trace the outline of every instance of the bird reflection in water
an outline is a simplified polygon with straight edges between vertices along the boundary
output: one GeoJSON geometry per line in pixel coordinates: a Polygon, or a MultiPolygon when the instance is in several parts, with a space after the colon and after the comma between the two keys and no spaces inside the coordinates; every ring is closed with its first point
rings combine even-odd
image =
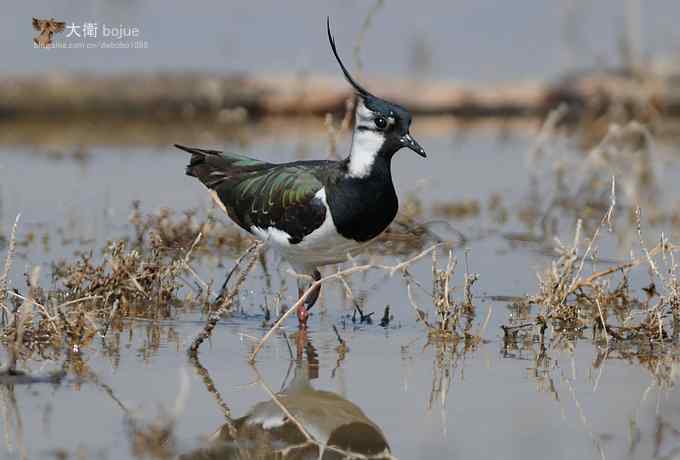
{"type": "Polygon", "coordinates": [[[209,439],[210,445],[181,457],[182,460],[227,459],[331,459],[359,458],[368,459],[392,459],[389,446],[380,428],[364,414],[358,406],[336,393],[314,389],[310,380],[317,379],[319,370],[318,356],[305,331],[300,331],[296,340],[297,356],[293,378],[280,393],[274,394],[260,378],[260,383],[270,396],[269,400],[255,404],[248,413],[223,425],[209,439]]]}

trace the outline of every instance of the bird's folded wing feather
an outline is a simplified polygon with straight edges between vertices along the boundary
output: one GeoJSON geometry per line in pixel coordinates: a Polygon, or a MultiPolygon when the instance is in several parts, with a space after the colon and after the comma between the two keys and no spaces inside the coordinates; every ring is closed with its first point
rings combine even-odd
{"type": "Polygon", "coordinates": [[[265,229],[273,227],[290,235],[290,243],[294,244],[299,242],[323,223],[326,213],[325,204],[315,196],[324,186],[322,180],[325,162],[274,164],[260,161],[240,155],[177,145],[177,147],[192,154],[186,173],[196,177],[207,187],[214,190],[230,216],[237,224],[248,231],[252,231],[253,226],[265,229]]]}
{"type": "Polygon", "coordinates": [[[299,242],[323,223],[326,212],[325,204],[315,196],[323,186],[319,179],[307,168],[301,166],[274,165],[235,177],[226,177],[215,189],[219,198],[224,204],[232,218],[240,225],[250,231],[254,226],[264,229],[272,227],[290,234],[290,243],[294,244],[299,242]]]}

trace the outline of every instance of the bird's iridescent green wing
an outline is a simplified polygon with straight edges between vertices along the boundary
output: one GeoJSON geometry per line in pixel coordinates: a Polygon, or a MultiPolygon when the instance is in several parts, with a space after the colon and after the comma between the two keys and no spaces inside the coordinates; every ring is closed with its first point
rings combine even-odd
{"type": "Polygon", "coordinates": [[[326,215],[326,205],[316,195],[324,186],[333,162],[322,161],[275,164],[264,162],[236,154],[177,145],[175,146],[192,154],[191,160],[186,170],[187,174],[196,177],[209,188],[214,190],[230,216],[237,224],[248,231],[253,231],[253,226],[264,230],[273,227],[290,235],[289,241],[293,244],[297,243],[322,224],[326,215]]]}
{"type": "Polygon", "coordinates": [[[250,231],[253,226],[263,229],[273,227],[290,235],[290,243],[295,244],[322,224],[326,213],[324,202],[314,196],[324,185],[308,167],[297,165],[274,165],[269,167],[224,180],[215,190],[232,218],[244,228],[250,231]]]}

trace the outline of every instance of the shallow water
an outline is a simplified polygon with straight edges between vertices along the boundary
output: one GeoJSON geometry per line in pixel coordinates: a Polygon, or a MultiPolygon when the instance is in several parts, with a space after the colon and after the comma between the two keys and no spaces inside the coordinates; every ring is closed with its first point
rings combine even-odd
{"type": "MultiPolygon", "coordinates": [[[[395,318],[388,327],[352,324],[352,308],[339,285],[329,284],[311,321],[306,351],[299,350],[301,360],[292,360],[285,338],[278,334],[259,354],[255,368],[246,363],[255,338],[264,335],[260,305],[272,295],[260,270],[248,281],[239,301],[244,313],[220,322],[211,339],[202,346],[199,359],[234,419],[247,415],[257,403],[271,400],[266,387],[275,392],[291,387],[294,375],[311,377],[310,385],[324,393],[331,415],[360,408],[354,419],[378,428],[396,458],[669,458],[680,441],[673,427],[680,427],[675,367],[669,371],[670,380],[662,380],[635,359],[613,355],[602,361],[590,340],[551,344],[543,351],[538,343],[522,344],[521,349],[504,348],[500,327],[509,317],[508,301],[493,300],[494,296],[519,296],[536,291],[536,273],[550,261],[552,241],[526,241],[536,236],[536,222],[526,217],[532,207],[545,210],[552,187],[551,165],[541,169],[534,184],[531,173],[541,162],[528,160],[536,137],[532,130],[477,129],[466,132],[452,129],[449,134],[417,136],[430,155],[426,161],[404,150],[395,157],[393,171],[402,203],[417,198],[424,210],[419,219],[443,221],[429,227],[445,239],[466,235],[467,243],[456,248],[460,262],[455,284],[461,287],[466,247],[471,271],[482,275],[474,289],[476,309],[475,328],[480,329],[490,314],[480,345],[464,352],[462,345],[428,343],[424,326],[416,321],[402,280],[377,271],[353,276],[352,290],[378,318],[387,304],[395,318]],[[467,219],[447,218],[432,211],[433,206],[463,199],[478,200],[480,213],[467,219]],[[343,358],[331,326],[336,325],[350,349],[343,358]],[[502,220],[492,203],[499,200],[508,217],[502,220]]],[[[173,447],[177,454],[189,454],[207,446],[206,439],[226,422],[219,404],[183,351],[203,322],[199,313],[186,313],[170,321],[132,321],[85,349],[79,361],[69,361],[62,384],[2,385],[3,401],[16,401],[16,414],[10,403],[3,425],[10,435],[1,452],[5,458],[20,458],[23,445],[31,458],[48,458],[59,451],[91,458],[126,458],[135,456],[128,418],[150,421],[178,405],[173,447]]],[[[186,156],[169,148],[92,146],[83,161],[44,152],[44,146],[0,146],[1,233],[7,235],[16,214],[21,213],[19,240],[35,232],[35,241],[19,248],[10,280],[22,289],[25,271],[39,263],[48,282],[51,261],[71,257],[76,250],[101,247],[106,240],[127,235],[131,201],[142,200],[142,210],[206,208],[211,204],[200,184],[183,174],[186,156]]],[[[660,143],[654,147],[653,194],[633,189],[634,178],[620,177],[618,201],[626,210],[633,196],[651,196],[655,203],[641,201],[642,209],[671,207],[679,198],[677,148],[660,143]]],[[[283,161],[327,151],[324,136],[308,136],[302,144],[285,142],[275,136],[238,145],[226,138],[227,146],[272,161],[283,161]]],[[[602,261],[625,259],[625,231],[605,236],[598,255],[602,261]]],[[[195,264],[202,278],[219,280],[232,260],[225,256],[195,264]]],[[[557,235],[566,240],[573,234],[576,213],[567,206],[557,210],[557,235]]],[[[272,271],[272,287],[287,282],[286,303],[294,301],[293,279],[282,268],[272,271]]],[[[428,288],[431,281],[431,260],[417,262],[411,273],[428,288]]],[[[61,367],[61,363],[31,361],[24,366],[42,376],[61,367]]],[[[559,142],[557,159],[580,158],[574,144],[559,142]]],[[[299,349],[294,320],[286,324],[294,356],[299,349]]],[[[297,416],[305,420],[305,407],[286,389],[297,416]]],[[[649,228],[652,236],[665,229],[673,238],[672,227],[665,221],[649,228]]],[[[416,300],[427,310],[433,310],[426,294],[416,290],[416,300]]],[[[638,287],[648,280],[644,272],[631,278],[638,287]]],[[[607,172],[600,188],[608,196],[607,172]]],[[[278,267],[277,257],[269,255],[270,267],[278,267]]],[[[383,262],[391,264],[401,257],[387,256],[383,262]]],[[[324,408],[326,403],[314,401],[313,408],[324,408]]],[[[230,442],[223,449],[236,449],[230,442]]]]}

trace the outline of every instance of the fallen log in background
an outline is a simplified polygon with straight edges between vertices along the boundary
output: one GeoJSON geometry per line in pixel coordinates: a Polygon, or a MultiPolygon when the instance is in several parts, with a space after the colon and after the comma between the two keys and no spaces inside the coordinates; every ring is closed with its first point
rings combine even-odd
{"type": "MultiPolygon", "coordinates": [[[[55,74],[24,78],[18,77],[0,79],[0,120],[100,117],[107,118],[174,120],[204,118],[227,122],[240,121],[252,117],[287,115],[319,115],[343,112],[351,92],[347,84],[340,79],[317,76],[282,76],[254,77],[246,75],[211,75],[191,73],[160,73],[152,74],[91,75],[55,74]]],[[[474,84],[446,81],[366,79],[366,86],[379,95],[408,107],[414,114],[451,115],[464,118],[497,117],[541,117],[561,103],[567,103],[575,116],[587,109],[603,110],[616,101],[630,108],[651,103],[656,109],[672,115],[680,115],[680,86],[676,79],[657,76],[647,76],[641,79],[614,72],[598,72],[571,76],[555,83],[535,82],[516,82],[496,84],[474,84]]]]}

